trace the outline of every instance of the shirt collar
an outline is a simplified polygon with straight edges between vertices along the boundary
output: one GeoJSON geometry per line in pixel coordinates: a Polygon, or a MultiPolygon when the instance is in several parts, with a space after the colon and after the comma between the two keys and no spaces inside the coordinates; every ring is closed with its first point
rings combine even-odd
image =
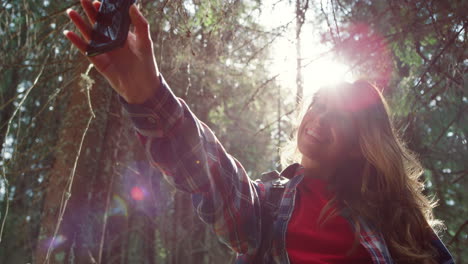
{"type": "Polygon", "coordinates": [[[295,178],[297,176],[302,176],[303,178],[304,172],[304,168],[301,164],[297,163],[293,163],[284,169],[280,174],[280,175],[289,179],[295,178]]]}

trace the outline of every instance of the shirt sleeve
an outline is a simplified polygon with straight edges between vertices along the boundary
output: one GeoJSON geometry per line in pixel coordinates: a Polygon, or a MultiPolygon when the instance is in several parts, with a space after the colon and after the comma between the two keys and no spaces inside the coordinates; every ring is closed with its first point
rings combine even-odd
{"type": "Polygon", "coordinates": [[[192,199],[197,213],[204,222],[211,225],[214,231],[222,241],[239,254],[252,254],[260,244],[260,197],[263,193],[264,188],[257,182],[251,180],[242,166],[236,159],[227,153],[210,128],[196,117],[182,99],[176,97],[161,76],[161,85],[154,97],[142,104],[136,105],[128,104],[121,100],[132,121],[143,144],[151,164],[161,170],[168,181],[178,189],[192,194],[192,199]]]}

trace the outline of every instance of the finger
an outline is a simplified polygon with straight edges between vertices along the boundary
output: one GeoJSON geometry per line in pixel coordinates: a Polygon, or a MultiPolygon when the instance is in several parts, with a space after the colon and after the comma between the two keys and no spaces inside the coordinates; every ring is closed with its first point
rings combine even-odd
{"type": "Polygon", "coordinates": [[[131,21],[135,28],[134,32],[137,37],[137,39],[149,39],[149,24],[145,17],[144,17],[138,9],[134,3],[130,8],[129,13],[131,20],[131,21]]]}
{"type": "MultiPolygon", "coordinates": [[[[64,29],[63,33],[82,54],[85,54],[87,47],[88,44],[79,36],[75,33],[64,29]]],[[[96,68],[100,71],[104,68],[103,65],[108,65],[110,64],[109,60],[107,56],[99,55],[100,56],[88,57],[87,57],[90,62],[94,64],[96,68]]]]}
{"type": "Polygon", "coordinates": [[[75,11],[71,9],[69,9],[68,8],[67,13],[69,17],[78,29],[82,35],[85,39],[85,40],[89,40],[91,37],[92,29],[90,25],[85,22],[79,14],[75,11]]]}
{"type": "Polygon", "coordinates": [[[64,30],[63,33],[66,37],[66,38],[70,40],[70,42],[84,54],[86,50],[87,44],[84,40],[75,33],[67,30],[64,30]]]}
{"type": "Polygon", "coordinates": [[[91,24],[94,24],[96,21],[96,19],[98,12],[100,4],[100,2],[97,2],[93,3],[89,0],[81,0],[81,4],[84,10],[87,17],[91,24]],[[98,7],[96,9],[95,3],[98,3],[98,7]]]}

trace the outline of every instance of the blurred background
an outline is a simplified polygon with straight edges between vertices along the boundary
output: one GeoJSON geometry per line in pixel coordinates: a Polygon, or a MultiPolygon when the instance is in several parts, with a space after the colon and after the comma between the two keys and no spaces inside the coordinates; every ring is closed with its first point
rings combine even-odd
{"type": "MultiPolygon", "coordinates": [[[[442,238],[459,264],[468,262],[468,157],[467,18],[468,2],[461,0],[442,1],[430,0],[398,1],[376,0],[190,0],[157,1],[139,0],[141,8],[150,22],[155,51],[160,69],[177,95],[185,100],[200,119],[210,126],[228,151],[240,160],[253,179],[265,171],[279,169],[279,150],[290,139],[299,106],[319,87],[338,81],[367,78],[379,85],[390,102],[397,128],[412,150],[418,154],[426,170],[423,176],[427,187],[426,192],[440,200],[434,214],[447,225],[442,238]]],[[[81,9],[78,1],[20,0],[1,0],[0,17],[0,234],[0,263],[231,263],[235,256],[194,216],[189,195],[175,190],[164,181],[161,174],[149,166],[127,116],[123,113],[116,95],[103,79],[62,35],[63,29],[75,30],[64,13],[67,8],[81,9]]]]}

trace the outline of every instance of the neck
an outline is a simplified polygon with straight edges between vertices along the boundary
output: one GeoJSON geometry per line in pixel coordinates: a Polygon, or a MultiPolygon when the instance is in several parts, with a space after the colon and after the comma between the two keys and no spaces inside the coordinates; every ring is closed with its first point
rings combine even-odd
{"type": "Polygon", "coordinates": [[[301,164],[304,168],[304,177],[310,177],[314,178],[327,179],[331,177],[335,171],[335,166],[331,166],[328,164],[323,163],[303,157],[301,163],[301,164]]]}

